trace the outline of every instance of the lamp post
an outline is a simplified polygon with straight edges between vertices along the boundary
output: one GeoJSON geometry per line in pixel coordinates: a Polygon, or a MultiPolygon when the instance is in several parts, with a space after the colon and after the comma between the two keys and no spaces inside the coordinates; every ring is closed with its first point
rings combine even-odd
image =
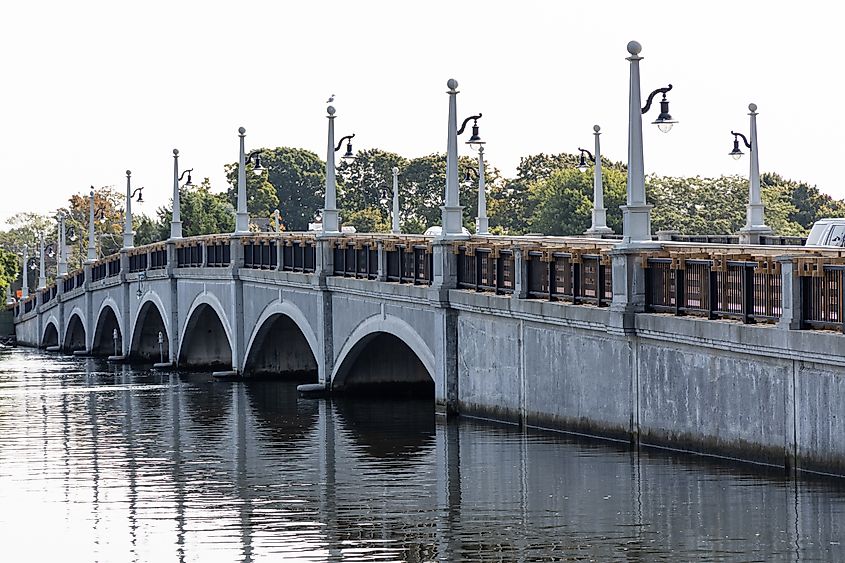
{"type": "Polygon", "coordinates": [[[194,169],[186,169],[180,175],[178,162],[179,154],[179,150],[174,148],[173,151],[174,164],[173,173],[173,190],[172,199],[173,203],[170,238],[175,239],[182,238],[181,206],[180,199],[180,183],[186,174],[187,180],[183,187],[192,186],[192,181],[191,174],[194,169]]]}
{"type": "Polygon", "coordinates": [[[460,129],[457,128],[456,97],[458,93],[458,81],[452,78],[447,81],[449,100],[448,104],[446,182],[444,204],[441,208],[441,238],[463,238],[462,212],[464,208],[459,204],[458,162],[457,139],[464,131],[468,122],[473,119],[473,134],[467,144],[476,145],[482,144],[478,135],[477,119],[481,118],[481,114],[469,117],[464,120],[460,129]]]}
{"type": "Polygon", "coordinates": [[[395,166],[392,168],[393,180],[392,209],[392,223],[391,232],[394,234],[400,234],[401,232],[399,216],[399,201],[398,182],[399,168],[395,166]]]}
{"type": "Polygon", "coordinates": [[[661,111],[654,123],[663,132],[668,132],[676,122],[669,113],[669,103],[665,95],[672,89],[672,85],[654,90],[648,97],[646,106],[641,108],[640,77],[639,66],[641,46],[637,41],[630,41],[626,47],[630,55],[627,59],[630,63],[628,154],[627,193],[626,205],[621,206],[623,213],[623,245],[643,245],[651,242],[650,210],[653,206],[646,204],[642,136],[642,115],[648,112],[656,94],[661,93],[663,97],[660,103],[661,111]]]}
{"type": "Polygon", "coordinates": [[[476,221],[476,234],[481,235],[488,235],[488,231],[489,221],[487,216],[486,201],[485,167],[484,156],[484,146],[479,144],[478,147],[478,207],[476,221]]]}
{"type": "Polygon", "coordinates": [[[139,203],[143,203],[142,191],[144,187],[139,187],[133,191],[131,188],[131,171],[126,169],[126,193],[125,216],[125,222],[123,236],[123,247],[128,249],[134,247],[134,233],[133,228],[132,201],[137,193],[139,203]]]}
{"type": "Polygon", "coordinates": [[[238,130],[239,136],[239,157],[238,180],[237,201],[236,224],[234,233],[241,235],[249,233],[249,216],[247,205],[246,166],[247,162],[254,162],[253,173],[259,177],[264,171],[260,159],[260,151],[253,151],[247,156],[245,150],[245,128],[240,126],[238,130]]]}
{"type": "Polygon", "coordinates": [[[750,151],[749,192],[749,202],[747,206],[747,212],[746,225],[740,230],[741,244],[758,244],[760,236],[772,233],[772,229],[765,224],[764,213],[764,207],[761,197],[756,121],[757,113],[757,105],[752,103],[748,105],[750,120],[750,140],[741,133],[730,131],[734,138],[734,146],[729,155],[738,160],[743,154],[739,146],[739,137],[750,151]]]}
{"type": "Polygon", "coordinates": [[[352,152],[351,141],[355,136],[355,134],[342,137],[335,147],[334,140],[334,122],[336,110],[333,106],[327,106],[328,129],[326,170],[325,199],[321,222],[321,231],[323,235],[339,234],[339,217],[336,205],[336,178],[335,153],[339,151],[344,141],[347,141],[347,149],[342,158],[351,160],[355,158],[352,152]]]}
{"type": "Polygon", "coordinates": [[[57,255],[57,277],[61,278],[67,274],[67,263],[65,234],[65,214],[60,212],[58,215],[58,227],[57,244],[58,248],[57,255]]]}
{"type": "Polygon", "coordinates": [[[89,194],[89,225],[87,257],[87,262],[91,263],[95,262],[97,258],[96,254],[95,237],[95,193],[92,185],[89,194]]]}
{"type": "Polygon", "coordinates": [[[603,181],[601,160],[600,137],[600,125],[594,125],[594,155],[589,150],[578,148],[581,152],[579,164],[578,168],[584,173],[588,167],[585,158],[585,154],[595,163],[594,168],[594,185],[592,219],[591,227],[584,233],[588,235],[599,235],[613,233],[612,229],[607,226],[606,219],[606,210],[603,199],[603,181]]]}
{"type": "Polygon", "coordinates": [[[28,245],[24,244],[23,246],[22,261],[22,281],[21,298],[26,299],[29,295],[28,278],[28,274],[27,270],[28,266],[28,245]]]}
{"type": "Polygon", "coordinates": [[[39,290],[46,288],[47,282],[46,282],[45,259],[45,253],[44,238],[43,233],[39,233],[39,247],[40,251],[38,287],[36,288],[39,290]]]}

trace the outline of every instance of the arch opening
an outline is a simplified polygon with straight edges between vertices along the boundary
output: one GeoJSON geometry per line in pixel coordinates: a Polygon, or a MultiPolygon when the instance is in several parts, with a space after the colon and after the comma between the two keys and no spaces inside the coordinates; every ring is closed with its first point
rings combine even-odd
{"type": "Polygon", "coordinates": [[[375,332],[362,338],[350,351],[339,368],[332,386],[334,390],[347,394],[374,396],[384,396],[434,400],[434,379],[414,350],[398,337],[386,332],[375,332]]]}
{"type": "Polygon", "coordinates": [[[46,327],[41,341],[41,347],[45,348],[50,347],[58,346],[59,340],[58,330],[53,322],[49,322],[46,327]]]}
{"type": "Polygon", "coordinates": [[[85,329],[81,319],[78,314],[74,313],[69,320],[63,344],[64,351],[71,352],[82,350],[86,350],[86,340],[85,329]]]}
{"type": "Polygon", "coordinates": [[[312,382],[316,382],[318,365],[315,357],[305,335],[296,323],[287,315],[278,313],[269,317],[262,325],[256,335],[245,363],[244,373],[248,375],[269,376],[283,376],[287,378],[312,382]]]}
{"type": "Polygon", "coordinates": [[[169,357],[169,339],[165,324],[158,307],[151,301],[147,301],[141,308],[137,317],[130,347],[130,359],[146,362],[167,362],[169,357]],[[162,337],[161,347],[159,343],[159,333],[162,337]]]}
{"type": "Polygon", "coordinates": [[[120,355],[122,351],[122,335],[119,323],[116,315],[111,306],[105,306],[99,316],[94,334],[91,351],[92,355],[105,356],[120,355]]]}
{"type": "Polygon", "coordinates": [[[200,369],[216,369],[227,370],[232,368],[232,353],[231,346],[222,322],[214,308],[204,303],[197,306],[187,324],[185,329],[183,341],[180,348],[178,362],[180,367],[200,369]]]}

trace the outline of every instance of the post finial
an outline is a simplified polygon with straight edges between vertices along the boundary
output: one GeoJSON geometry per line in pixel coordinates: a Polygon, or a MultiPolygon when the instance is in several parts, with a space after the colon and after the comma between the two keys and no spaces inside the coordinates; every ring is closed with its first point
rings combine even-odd
{"type": "Polygon", "coordinates": [[[636,41],[630,41],[627,45],[627,49],[630,54],[636,57],[641,52],[642,48],[641,44],[636,41]]]}
{"type": "Polygon", "coordinates": [[[750,103],[748,107],[749,111],[754,112],[758,111],[757,110],[757,105],[754,103],[750,103]]]}
{"type": "Polygon", "coordinates": [[[450,78],[447,82],[447,87],[453,92],[457,90],[458,86],[458,82],[455,78],[450,78]]]}
{"type": "Polygon", "coordinates": [[[244,127],[240,126],[238,130],[239,135],[243,136],[244,135],[246,131],[244,127]]]}

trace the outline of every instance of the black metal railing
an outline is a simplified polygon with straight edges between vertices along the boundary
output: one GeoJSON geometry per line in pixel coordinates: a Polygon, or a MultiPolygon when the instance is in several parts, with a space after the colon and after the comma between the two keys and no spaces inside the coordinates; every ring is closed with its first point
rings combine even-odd
{"type": "Polygon", "coordinates": [[[203,242],[197,241],[181,245],[176,248],[177,266],[178,268],[201,267],[203,266],[203,242]]]}
{"type": "Polygon", "coordinates": [[[231,246],[229,241],[205,242],[206,262],[206,267],[227,267],[231,265],[231,246]]]}
{"type": "Polygon", "coordinates": [[[398,243],[385,245],[386,263],[387,269],[386,280],[402,283],[412,283],[416,285],[431,285],[433,277],[433,256],[430,249],[426,244],[398,243]]]}
{"type": "Polygon", "coordinates": [[[28,313],[33,310],[33,309],[35,305],[35,300],[34,296],[29,298],[24,302],[24,314],[28,313]]]}
{"type": "Polygon", "coordinates": [[[107,277],[114,277],[119,275],[121,268],[120,258],[116,256],[116,258],[108,260],[106,263],[107,271],[107,277]]]}
{"type": "Polygon", "coordinates": [[[287,240],[282,248],[282,261],[281,270],[286,271],[301,272],[305,273],[314,272],[316,263],[316,247],[313,241],[299,240],[287,240]]]}
{"type": "Polygon", "coordinates": [[[277,269],[278,261],[277,245],[276,241],[261,241],[259,242],[249,242],[244,245],[244,267],[248,268],[263,269],[277,269]]]}
{"type": "Polygon", "coordinates": [[[466,289],[472,289],[478,292],[493,292],[499,294],[508,294],[514,292],[515,270],[514,256],[512,249],[482,248],[475,248],[463,246],[458,248],[458,287],[466,289]]]}
{"type": "Polygon", "coordinates": [[[830,329],[839,330],[845,333],[845,314],[843,296],[845,288],[845,264],[837,264],[810,263],[799,265],[799,282],[801,286],[802,306],[802,325],[809,328],[830,329]]]}
{"type": "Polygon", "coordinates": [[[168,261],[167,252],[167,248],[158,248],[149,252],[149,263],[148,270],[155,270],[162,269],[166,268],[168,261]]]}
{"type": "Polygon", "coordinates": [[[147,270],[148,265],[149,261],[147,252],[142,252],[144,253],[133,254],[128,257],[129,271],[131,273],[135,273],[147,270]]]}
{"type": "Polygon", "coordinates": [[[106,277],[107,272],[105,263],[100,263],[92,266],[92,281],[96,282],[106,277]]]}
{"type": "Polygon", "coordinates": [[[782,315],[782,283],[779,264],[769,261],[756,261],[713,259],[648,258],[645,272],[646,290],[646,306],[648,311],[705,316],[710,319],[723,318],[735,318],[747,323],[758,321],[776,321],[782,315]]]}
{"type": "Polygon", "coordinates": [[[529,297],[547,299],[553,301],[560,300],[575,303],[590,303],[600,306],[609,306],[612,300],[612,270],[608,258],[599,254],[589,254],[577,252],[559,252],[547,250],[540,250],[527,252],[527,293],[529,297]]]}
{"type": "Polygon", "coordinates": [[[337,276],[371,279],[376,279],[378,275],[378,250],[377,243],[373,241],[361,242],[362,243],[339,241],[334,249],[334,266],[333,273],[337,276]]]}

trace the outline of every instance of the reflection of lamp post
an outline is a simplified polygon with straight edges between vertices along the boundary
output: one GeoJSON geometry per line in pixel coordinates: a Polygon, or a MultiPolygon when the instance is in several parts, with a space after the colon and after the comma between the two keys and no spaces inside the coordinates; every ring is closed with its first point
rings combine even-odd
{"type": "Polygon", "coordinates": [[[630,55],[627,59],[630,63],[629,108],[627,195],[626,205],[621,206],[623,213],[623,244],[641,244],[651,242],[650,205],[646,204],[642,136],[642,115],[650,109],[654,96],[660,92],[663,96],[661,103],[661,113],[653,123],[662,131],[667,133],[675,122],[668,111],[668,101],[665,94],[672,89],[671,85],[653,91],[648,97],[646,106],[641,108],[640,77],[639,66],[641,46],[637,41],[630,41],[626,47],[630,55]]]}
{"type": "Polygon", "coordinates": [[[395,166],[392,168],[393,180],[392,209],[391,233],[396,234],[400,234],[401,232],[399,216],[399,201],[398,182],[399,168],[395,166]]]}
{"type": "Polygon", "coordinates": [[[347,152],[341,157],[350,160],[355,158],[352,152],[351,139],[355,136],[354,134],[343,137],[335,147],[334,140],[334,122],[336,110],[333,106],[328,106],[327,110],[328,128],[326,169],[325,202],[322,214],[321,230],[323,234],[334,234],[339,232],[339,218],[336,206],[336,187],[335,154],[343,144],[345,139],[347,142],[347,152]]]}
{"type": "Polygon", "coordinates": [[[588,167],[585,160],[585,152],[595,164],[594,167],[594,190],[593,199],[592,222],[591,227],[584,233],[588,235],[597,235],[614,232],[607,226],[606,219],[606,210],[603,199],[603,183],[600,146],[600,128],[598,124],[593,127],[595,140],[594,145],[595,155],[591,154],[588,150],[579,148],[581,152],[579,164],[578,168],[584,173],[588,167]]]}
{"type": "Polygon", "coordinates": [[[134,245],[134,238],[132,208],[132,201],[136,194],[138,197],[137,202],[142,204],[143,200],[142,193],[143,187],[138,188],[133,191],[131,188],[131,171],[126,169],[126,192],[125,215],[125,222],[123,236],[123,248],[132,248],[134,245]]]}
{"type": "Polygon", "coordinates": [[[734,147],[730,154],[737,161],[743,154],[739,147],[738,138],[742,138],[743,142],[750,152],[749,190],[749,202],[747,206],[747,217],[745,226],[741,229],[740,234],[747,240],[740,241],[746,244],[753,243],[759,243],[759,236],[772,233],[772,229],[764,223],[764,206],[761,199],[760,179],[758,153],[756,117],[757,117],[757,105],[753,103],[748,105],[750,120],[750,141],[741,133],[730,131],[734,138],[734,147]]]}

